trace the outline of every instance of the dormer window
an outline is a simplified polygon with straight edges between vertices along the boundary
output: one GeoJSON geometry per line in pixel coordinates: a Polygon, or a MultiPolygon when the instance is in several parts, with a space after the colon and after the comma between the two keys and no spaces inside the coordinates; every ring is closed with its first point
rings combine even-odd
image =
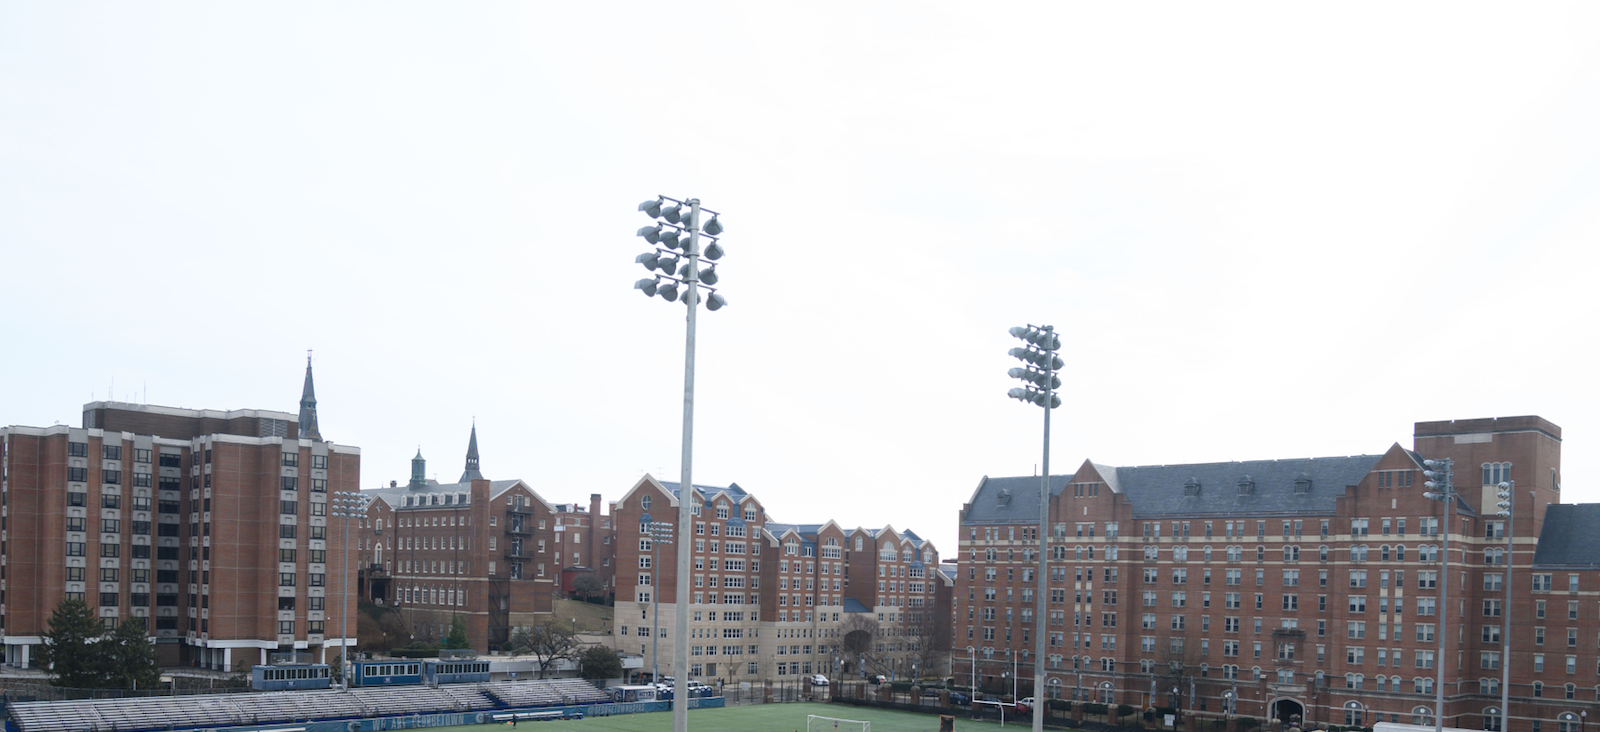
{"type": "Polygon", "coordinates": [[[1243,496],[1249,495],[1253,492],[1254,482],[1250,475],[1244,475],[1239,481],[1237,485],[1238,489],[1238,495],[1243,496]]]}
{"type": "Polygon", "coordinates": [[[1011,492],[1007,489],[1001,489],[997,495],[997,501],[998,505],[1008,505],[1011,498],[1011,492]]]}
{"type": "Polygon", "coordinates": [[[1311,478],[1307,475],[1303,473],[1296,478],[1294,490],[1296,494],[1307,494],[1311,491],[1312,482],[1311,478]]]}
{"type": "Polygon", "coordinates": [[[1190,477],[1184,485],[1184,495],[1187,497],[1200,495],[1201,485],[1194,477],[1190,477]]]}

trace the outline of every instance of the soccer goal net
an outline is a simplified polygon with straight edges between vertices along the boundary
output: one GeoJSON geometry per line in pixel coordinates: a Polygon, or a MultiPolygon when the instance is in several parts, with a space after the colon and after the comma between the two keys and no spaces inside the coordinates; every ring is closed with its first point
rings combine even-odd
{"type": "Polygon", "coordinates": [[[851,720],[817,715],[808,715],[807,732],[870,732],[870,723],[866,721],[851,720]]]}

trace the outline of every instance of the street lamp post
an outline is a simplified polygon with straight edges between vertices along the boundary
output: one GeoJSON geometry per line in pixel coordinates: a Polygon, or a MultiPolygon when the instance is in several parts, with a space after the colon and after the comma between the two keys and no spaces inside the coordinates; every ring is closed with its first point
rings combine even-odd
{"type": "MultiPolygon", "coordinates": [[[[659,576],[659,544],[672,544],[672,522],[652,521],[650,514],[646,513],[641,518],[641,523],[651,541],[653,579],[659,576]]],[[[659,683],[659,607],[660,585],[652,580],[652,599],[653,603],[652,618],[652,683],[659,683]]]]}
{"type": "MultiPolygon", "coordinates": [[[[712,286],[719,280],[714,264],[702,273],[700,266],[701,256],[714,263],[725,253],[717,238],[724,230],[717,212],[701,208],[698,198],[685,201],[659,196],[639,204],[638,209],[661,222],[639,229],[637,234],[655,247],[652,251],[639,255],[635,261],[658,273],[653,279],[640,279],[634,286],[648,296],[658,295],[670,302],[678,300],[678,285],[684,286],[683,301],[687,307],[681,468],[677,536],[688,536],[692,528],[692,507],[694,500],[692,477],[692,451],[696,329],[700,287],[704,286],[711,294],[705,298],[708,310],[715,311],[727,305],[725,300],[712,286]],[[701,212],[713,214],[711,220],[701,225],[701,212]],[[701,251],[701,237],[711,240],[701,251]]],[[[675,616],[673,732],[688,732],[688,612],[683,610],[690,596],[691,557],[689,551],[679,551],[675,594],[679,610],[675,616]]]]}
{"type": "MultiPolygon", "coordinates": [[[[1044,412],[1042,472],[1038,511],[1034,613],[1034,687],[1036,699],[1045,687],[1045,666],[1040,661],[1047,654],[1046,636],[1046,570],[1050,489],[1050,413],[1062,403],[1055,391],[1062,385],[1056,372],[1065,365],[1058,353],[1061,343],[1052,326],[1037,326],[1029,325],[1010,328],[1009,334],[1026,342],[1028,346],[1011,349],[1008,354],[1024,362],[1024,367],[1010,369],[1007,375],[1025,382],[1025,386],[1010,389],[1007,396],[1041,406],[1044,412]]],[[[1043,714],[1034,714],[1032,722],[1032,732],[1043,732],[1043,714]]]]}
{"type": "Polygon", "coordinates": [[[1424,485],[1431,490],[1424,494],[1428,499],[1443,502],[1441,575],[1439,586],[1439,595],[1436,669],[1435,710],[1435,732],[1443,732],[1444,674],[1446,647],[1449,574],[1449,537],[1451,530],[1456,494],[1453,484],[1453,459],[1424,460],[1424,476],[1427,480],[1424,485]]]}
{"type": "Polygon", "coordinates": [[[357,492],[337,491],[332,498],[332,516],[343,519],[344,529],[341,572],[343,576],[343,588],[341,594],[341,667],[340,687],[348,690],[348,676],[349,672],[348,655],[349,636],[348,631],[348,590],[350,578],[348,559],[350,540],[350,519],[364,516],[365,501],[357,492]]]}
{"type": "Polygon", "coordinates": [[[1500,732],[1509,732],[1509,690],[1511,618],[1510,613],[1512,604],[1511,585],[1515,546],[1514,541],[1514,482],[1502,482],[1497,485],[1497,515],[1506,519],[1507,523],[1506,535],[1507,545],[1504,583],[1505,597],[1502,619],[1502,634],[1501,725],[1500,732]]]}

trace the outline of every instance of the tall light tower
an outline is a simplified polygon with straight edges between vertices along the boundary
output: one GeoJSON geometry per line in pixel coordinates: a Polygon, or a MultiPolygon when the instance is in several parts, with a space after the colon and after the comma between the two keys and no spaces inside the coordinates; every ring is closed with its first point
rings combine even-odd
{"type": "MultiPolygon", "coordinates": [[[[659,553],[659,546],[663,544],[672,544],[673,523],[665,521],[654,521],[650,514],[646,513],[641,518],[641,524],[651,541],[653,577],[658,578],[660,574],[659,553]]],[[[654,606],[652,613],[652,683],[659,683],[659,609],[660,599],[659,582],[652,582],[652,598],[654,606]]]]}
{"type": "Polygon", "coordinates": [[[348,632],[348,618],[350,570],[348,562],[348,557],[351,540],[350,531],[350,522],[352,518],[364,517],[365,500],[357,492],[335,491],[332,497],[332,517],[343,519],[344,528],[342,569],[343,587],[341,594],[341,688],[347,689],[350,669],[348,661],[348,646],[350,639],[348,632]]]}
{"type": "Polygon", "coordinates": [[[1496,515],[1507,520],[1504,584],[1505,598],[1502,616],[1502,652],[1501,665],[1502,669],[1501,692],[1501,732],[1509,732],[1509,697],[1511,620],[1510,615],[1512,604],[1511,586],[1515,547],[1514,540],[1514,482],[1502,482],[1497,485],[1497,508],[1496,515]]]}
{"type": "MultiPolygon", "coordinates": [[[[1062,403],[1054,391],[1062,385],[1056,372],[1065,365],[1058,353],[1062,343],[1052,327],[1028,325],[1010,328],[1009,334],[1024,341],[1028,346],[1012,348],[1008,354],[1024,362],[1025,366],[1010,369],[1007,375],[1025,382],[1025,386],[1010,389],[1007,396],[1040,406],[1044,409],[1042,470],[1037,533],[1034,621],[1035,648],[1033,655],[1034,696],[1037,704],[1044,696],[1045,685],[1046,623],[1046,566],[1050,489],[1050,413],[1062,403]]],[[[1042,732],[1044,715],[1036,711],[1032,719],[1032,732],[1042,732]]]]}
{"type": "Polygon", "coordinates": [[[1442,558],[1439,594],[1436,670],[1435,709],[1435,732],[1442,732],[1443,726],[1446,641],[1447,629],[1447,602],[1449,579],[1449,539],[1456,500],[1456,494],[1453,484],[1453,459],[1445,458],[1424,460],[1425,487],[1431,489],[1423,494],[1428,499],[1443,502],[1442,535],[1442,558]]]}
{"type": "MultiPolygon", "coordinates": [[[[656,248],[639,256],[634,260],[658,275],[637,281],[634,287],[650,297],[659,295],[670,303],[679,299],[678,287],[683,285],[682,299],[687,308],[681,471],[677,536],[687,538],[692,530],[692,506],[695,498],[692,480],[692,451],[696,326],[696,317],[701,298],[698,291],[703,285],[711,293],[706,299],[706,308],[715,312],[726,305],[726,300],[712,286],[719,280],[714,264],[701,272],[700,257],[715,262],[725,254],[717,239],[724,230],[717,212],[701,208],[698,198],[685,201],[659,196],[639,204],[638,209],[659,222],[639,229],[637,234],[656,248]],[[712,218],[701,227],[701,212],[712,214],[712,218]],[[711,240],[701,251],[701,237],[711,240]]],[[[691,551],[679,550],[675,594],[678,607],[675,618],[673,732],[687,732],[689,651],[688,640],[689,633],[687,603],[690,596],[691,551]]]]}

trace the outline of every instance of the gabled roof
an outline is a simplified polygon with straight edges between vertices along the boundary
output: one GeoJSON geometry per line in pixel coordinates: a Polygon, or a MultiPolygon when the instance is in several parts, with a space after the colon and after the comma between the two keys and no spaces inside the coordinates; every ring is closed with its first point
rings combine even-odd
{"type": "MultiPolygon", "coordinates": [[[[425,496],[449,494],[465,494],[471,496],[471,482],[445,484],[430,482],[424,486],[417,488],[404,486],[362,490],[361,494],[366,497],[381,497],[388,505],[397,510],[424,508],[424,506],[405,506],[406,496],[425,496]]],[[[553,512],[555,507],[520,479],[508,480],[490,481],[489,497],[492,500],[520,485],[553,512]]],[[[436,506],[429,504],[426,508],[445,508],[443,504],[436,506]]]]}
{"type": "MultiPolygon", "coordinates": [[[[1091,463],[1114,492],[1129,498],[1133,518],[1210,515],[1333,515],[1346,487],[1360,483],[1383,455],[1360,455],[1356,456],[1127,467],[1111,467],[1091,463]]],[[[984,478],[962,518],[962,524],[1014,523],[1037,518],[1041,479],[1036,476],[984,478]]],[[[1071,481],[1072,476],[1059,475],[1050,477],[1051,496],[1059,495],[1071,481]]]]}
{"type": "Polygon", "coordinates": [[[1534,567],[1600,568],[1600,504],[1552,504],[1547,507],[1533,562],[1534,567]]]}

